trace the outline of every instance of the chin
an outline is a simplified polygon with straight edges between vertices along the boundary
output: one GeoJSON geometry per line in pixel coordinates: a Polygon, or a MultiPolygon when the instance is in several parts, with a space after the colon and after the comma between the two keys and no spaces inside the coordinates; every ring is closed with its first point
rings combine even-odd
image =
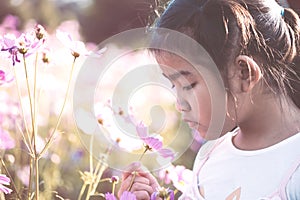
{"type": "Polygon", "coordinates": [[[220,133],[220,130],[215,130],[215,131],[211,129],[212,130],[208,130],[208,128],[200,127],[199,127],[196,129],[199,134],[203,139],[208,140],[215,140],[221,137],[227,133],[228,132],[223,132],[223,129],[220,133]]]}
{"type": "Polygon", "coordinates": [[[198,135],[199,133],[200,137],[205,138],[206,138],[207,130],[208,129],[201,127],[203,128],[199,127],[193,127],[192,129],[197,132],[198,135]]]}

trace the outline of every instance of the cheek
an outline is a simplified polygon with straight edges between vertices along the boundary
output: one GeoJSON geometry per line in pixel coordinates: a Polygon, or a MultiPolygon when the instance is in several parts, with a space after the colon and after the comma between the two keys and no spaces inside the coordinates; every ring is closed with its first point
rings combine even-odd
{"type": "Polygon", "coordinates": [[[205,87],[201,88],[197,91],[197,110],[200,121],[200,122],[206,124],[204,125],[209,125],[211,118],[211,107],[212,109],[211,102],[211,97],[209,93],[207,88],[205,87]]]}
{"type": "Polygon", "coordinates": [[[204,96],[203,94],[201,98],[200,96],[199,103],[200,117],[203,118],[205,118],[206,122],[210,122],[211,118],[211,109],[212,109],[210,96],[209,94],[205,94],[204,96]]]}

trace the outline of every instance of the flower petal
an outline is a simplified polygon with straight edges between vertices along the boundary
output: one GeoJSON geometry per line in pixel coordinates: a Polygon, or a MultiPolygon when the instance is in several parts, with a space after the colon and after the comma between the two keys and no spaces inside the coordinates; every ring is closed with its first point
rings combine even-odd
{"type": "Polygon", "coordinates": [[[147,145],[152,149],[157,150],[155,151],[159,151],[163,146],[163,143],[158,139],[153,137],[147,137],[142,140],[147,144],[145,145],[147,145]]]}
{"type": "Polygon", "coordinates": [[[120,199],[121,200],[136,200],[136,195],[133,194],[133,193],[126,191],[124,191],[121,196],[120,199]]]}
{"type": "Polygon", "coordinates": [[[105,195],[105,199],[108,200],[117,200],[117,198],[112,194],[107,192],[105,195]]]}
{"type": "Polygon", "coordinates": [[[174,159],[175,155],[175,154],[171,149],[165,148],[161,148],[163,149],[159,149],[158,151],[160,155],[161,156],[165,158],[170,158],[174,159]]]}
{"type": "Polygon", "coordinates": [[[174,191],[172,190],[167,191],[169,192],[169,198],[170,200],[174,200],[174,191]]]}
{"type": "Polygon", "coordinates": [[[136,129],[137,133],[140,138],[146,138],[148,134],[148,132],[147,127],[142,123],[144,122],[140,122],[136,127],[136,129]]]}
{"type": "Polygon", "coordinates": [[[156,200],[156,198],[158,194],[157,190],[156,192],[152,193],[150,200],[156,200]]]}

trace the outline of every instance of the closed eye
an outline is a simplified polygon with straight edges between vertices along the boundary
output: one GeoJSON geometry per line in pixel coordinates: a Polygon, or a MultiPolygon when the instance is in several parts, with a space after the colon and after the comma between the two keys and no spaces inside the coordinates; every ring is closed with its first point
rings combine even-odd
{"type": "Polygon", "coordinates": [[[194,88],[197,84],[197,82],[193,82],[193,83],[187,86],[183,87],[183,90],[189,90],[194,88]]]}

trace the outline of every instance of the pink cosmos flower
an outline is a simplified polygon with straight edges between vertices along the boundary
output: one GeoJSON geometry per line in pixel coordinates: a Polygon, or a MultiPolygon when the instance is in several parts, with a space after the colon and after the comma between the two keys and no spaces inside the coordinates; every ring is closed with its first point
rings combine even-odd
{"type": "Polygon", "coordinates": [[[5,186],[5,185],[9,185],[10,184],[10,180],[6,175],[2,174],[0,174],[0,191],[6,193],[4,194],[9,194],[13,191],[11,189],[5,186]]]}
{"type": "Polygon", "coordinates": [[[18,57],[18,53],[20,53],[26,55],[26,57],[34,53],[44,44],[45,40],[46,39],[42,39],[45,34],[45,30],[44,32],[39,24],[38,28],[35,28],[35,30],[30,32],[24,33],[22,33],[20,37],[17,38],[14,34],[5,34],[3,38],[1,40],[1,51],[7,51],[9,54],[9,58],[13,59],[12,60],[13,66],[14,66],[16,62],[20,62],[19,58],[18,57]]]}
{"type": "Polygon", "coordinates": [[[110,193],[106,193],[105,195],[105,199],[108,200],[117,200],[117,199],[114,195],[110,193]]]}
{"type": "Polygon", "coordinates": [[[15,147],[15,141],[10,135],[8,131],[7,133],[7,131],[0,128],[0,149],[4,150],[11,149],[15,147]]]}
{"type": "Polygon", "coordinates": [[[164,181],[165,184],[169,184],[172,182],[174,187],[178,190],[182,192],[184,192],[189,184],[190,184],[193,177],[193,173],[191,170],[187,169],[182,165],[178,165],[176,166],[172,165],[167,168],[160,171],[159,174],[159,179],[163,181],[164,181]]]}
{"type": "Polygon", "coordinates": [[[13,81],[14,77],[6,73],[2,70],[0,70],[0,86],[6,83],[8,83],[12,81],[13,81]]]}
{"type": "Polygon", "coordinates": [[[157,188],[157,191],[153,193],[152,194],[150,200],[156,200],[158,196],[159,197],[163,199],[165,199],[169,198],[170,200],[174,200],[174,191],[168,188],[160,187],[161,188],[157,188]]]}
{"type": "Polygon", "coordinates": [[[184,167],[185,168],[178,173],[178,177],[177,179],[173,179],[173,186],[178,190],[182,192],[182,193],[185,192],[187,188],[191,183],[193,179],[193,172],[191,170],[187,169],[184,167]]]}
{"type": "Polygon", "coordinates": [[[37,23],[34,29],[35,35],[38,40],[43,40],[44,43],[47,33],[45,29],[42,25],[38,24],[37,23]]]}
{"type": "Polygon", "coordinates": [[[39,47],[41,47],[44,42],[44,40],[39,40],[36,36],[35,32],[29,32],[27,33],[22,33],[20,37],[17,40],[17,45],[18,51],[22,54],[26,54],[26,56],[27,56],[31,55],[37,51],[39,47]]]}
{"type": "Polygon", "coordinates": [[[74,41],[69,33],[63,32],[59,30],[57,30],[56,33],[56,37],[61,41],[63,45],[70,49],[72,54],[75,58],[80,57],[78,56],[83,55],[87,54],[87,50],[84,43],[80,41],[74,41]]]}
{"type": "Polygon", "coordinates": [[[136,132],[137,130],[138,135],[145,144],[147,149],[153,151],[151,150],[157,151],[160,155],[161,156],[165,158],[169,158],[174,159],[175,155],[173,151],[171,149],[163,148],[163,144],[161,140],[162,139],[155,138],[157,137],[148,136],[148,129],[141,121],[136,127],[136,132]]]}
{"type": "Polygon", "coordinates": [[[123,193],[120,198],[120,200],[136,200],[136,197],[133,193],[126,191],[124,192],[123,193]]]}
{"type": "MultiPolygon", "coordinates": [[[[127,191],[124,191],[121,196],[120,199],[121,200],[136,200],[136,196],[132,193],[127,191]]],[[[117,200],[117,199],[114,195],[110,193],[106,193],[105,195],[105,199],[108,200],[117,200]]]]}
{"type": "Polygon", "coordinates": [[[19,58],[18,57],[18,50],[17,39],[15,35],[11,34],[5,34],[2,39],[1,42],[1,51],[7,51],[9,54],[9,58],[11,58],[14,66],[16,62],[20,62],[19,58]]]}
{"type": "Polygon", "coordinates": [[[172,165],[168,167],[168,168],[160,170],[158,175],[159,179],[163,181],[166,184],[170,184],[173,179],[175,167],[176,166],[172,165]]]}

